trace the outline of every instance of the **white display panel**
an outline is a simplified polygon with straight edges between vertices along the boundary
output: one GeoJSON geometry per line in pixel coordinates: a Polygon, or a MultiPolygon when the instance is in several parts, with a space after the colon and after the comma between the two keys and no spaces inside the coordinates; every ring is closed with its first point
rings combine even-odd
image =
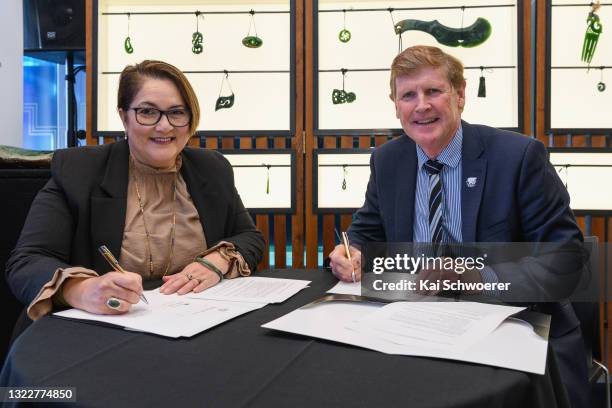
{"type": "Polygon", "coordinates": [[[561,179],[566,186],[570,195],[570,206],[573,210],[596,211],[612,211],[612,189],[601,181],[612,180],[612,153],[586,152],[570,152],[566,153],[550,152],[550,161],[557,171],[561,179]]]}
{"type": "Polygon", "coordinates": [[[316,169],[317,199],[316,204],[318,210],[333,212],[340,209],[359,209],[363,204],[370,173],[369,163],[371,152],[345,154],[323,153],[317,152],[316,158],[317,162],[316,169]]]}
{"type": "Polygon", "coordinates": [[[263,209],[281,209],[292,210],[294,202],[293,162],[291,153],[260,154],[242,153],[233,154],[224,152],[224,156],[231,164],[233,168],[235,186],[246,208],[250,210],[263,209]]]}
{"type": "Polygon", "coordinates": [[[607,89],[603,92],[598,92],[597,85],[602,79],[602,71],[597,67],[604,66],[612,66],[612,37],[608,34],[609,22],[612,22],[612,8],[603,4],[597,13],[603,23],[603,31],[599,38],[591,64],[591,69],[587,70],[588,64],[580,60],[587,26],[587,16],[591,9],[588,2],[578,2],[571,0],[553,0],[550,12],[550,42],[550,82],[547,89],[550,94],[550,105],[549,124],[551,129],[605,129],[612,128],[612,116],[609,108],[612,104],[612,69],[603,69],[603,82],[607,84],[607,89]],[[577,67],[574,69],[567,69],[562,67],[577,67]]]}
{"type": "MultiPolygon", "coordinates": [[[[127,65],[147,59],[158,59],[169,62],[185,72],[197,93],[202,113],[198,131],[291,130],[291,17],[289,0],[256,1],[252,2],[241,1],[181,0],[170,2],[139,0],[100,0],[98,4],[97,51],[96,55],[97,107],[96,111],[97,131],[123,131],[116,109],[116,95],[120,71],[127,65]],[[233,108],[215,111],[215,104],[224,75],[218,72],[204,73],[193,71],[230,71],[229,82],[236,97],[233,108]],[[206,14],[200,17],[198,30],[203,34],[203,51],[200,55],[191,52],[191,37],[196,28],[195,10],[206,13],[223,12],[241,12],[237,14],[206,14]],[[247,48],[240,43],[249,30],[251,8],[257,12],[254,17],[258,36],[263,40],[263,45],[256,49],[247,48]],[[127,33],[128,17],[124,14],[107,14],[130,12],[130,37],[134,50],[133,54],[126,53],[123,46],[127,33]],[[135,14],[141,12],[146,13],[187,12],[191,14],[135,14]],[[281,71],[277,72],[251,72],[243,73],[231,71],[281,71]],[[264,11],[275,11],[271,15],[264,11]]],[[[223,96],[230,94],[225,84],[223,96]]]]}
{"type": "Polygon", "coordinates": [[[418,44],[437,46],[460,59],[466,67],[494,66],[511,68],[495,68],[485,71],[487,98],[477,98],[480,69],[466,69],[466,107],[462,117],[468,121],[499,127],[519,128],[518,43],[517,2],[500,0],[464,2],[451,0],[443,1],[368,1],[344,2],[323,0],[318,2],[318,87],[318,120],[317,129],[326,130],[349,129],[393,129],[401,127],[395,116],[393,104],[389,98],[389,68],[398,51],[398,43],[388,11],[346,11],[346,27],[352,34],[351,40],[345,44],[338,40],[338,33],[344,26],[342,12],[324,12],[325,10],[360,9],[414,8],[423,7],[429,10],[397,10],[392,13],[395,22],[408,18],[429,21],[437,19],[440,23],[457,28],[461,27],[462,14],[461,9],[430,9],[437,7],[454,7],[484,5],[510,5],[505,7],[466,8],[463,16],[464,28],[470,25],[479,17],[485,17],[492,25],[491,37],[481,45],[472,48],[448,47],[440,44],[429,34],[419,31],[410,31],[403,34],[403,48],[418,44]],[[355,92],[357,99],[352,103],[333,105],[331,98],[333,88],[342,89],[342,73],[322,71],[348,69],[345,80],[345,90],[355,92]],[[374,69],[385,71],[350,72],[351,69],[374,69]]]}

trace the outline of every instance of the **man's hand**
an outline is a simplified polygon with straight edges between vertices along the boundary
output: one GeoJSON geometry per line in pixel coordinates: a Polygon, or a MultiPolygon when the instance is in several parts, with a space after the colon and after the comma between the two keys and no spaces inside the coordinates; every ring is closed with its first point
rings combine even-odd
{"type": "Polygon", "coordinates": [[[122,314],[128,312],[132,305],[140,302],[140,296],[143,290],[142,283],[142,278],[139,274],[130,272],[122,273],[113,271],[98,277],[84,278],[69,278],[63,285],[63,296],[67,303],[72,307],[96,314],[122,314]],[[107,302],[112,298],[119,302],[116,307],[110,307],[107,302]]]}
{"type": "Polygon", "coordinates": [[[351,246],[350,247],[350,251],[351,261],[348,260],[344,245],[337,245],[329,255],[332,272],[339,280],[347,282],[353,282],[353,271],[354,273],[355,281],[360,281],[362,272],[361,269],[361,252],[357,249],[351,246]]]}

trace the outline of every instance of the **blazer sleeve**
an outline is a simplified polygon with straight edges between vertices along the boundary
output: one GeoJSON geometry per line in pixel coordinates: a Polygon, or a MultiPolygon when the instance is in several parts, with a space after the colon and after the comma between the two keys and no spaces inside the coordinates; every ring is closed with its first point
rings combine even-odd
{"type": "MultiPolygon", "coordinates": [[[[17,244],[8,259],[5,272],[8,284],[16,297],[24,304],[29,304],[47,282],[51,281],[55,272],[59,268],[68,268],[73,237],[74,221],[63,191],[52,176],[48,183],[39,191],[32,204],[17,244]]],[[[52,170],[61,159],[59,154],[53,158],[52,170]]]]}
{"type": "Polygon", "coordinates": [[[517,263],[494,265],[493,268],[501,281],[511,282],[515,290],[507,292],[508,300],[545,301],[557,301],[571,295],[579,282],[585,261],[585,255],[582,244],[583,238],[570,208],[569,195],[548,159],[543,143],[531,140],[523,155],[517,187],[517,197],[520,216],[521,241],[528,243],[533,249],[533,256],[525,257],[517,263]]]}
{"type": "Polygon", "coordinates": [[[250,215],[244,206],[238,193],[233,183],[233,176],[232,178],[232,206],[233,210],[231,215],[230,224],[228,231],[228,237],[224,238],[223,241],[231,242],[247,263],[251,271],[255,271],[258,263],[261,261],[265,247],[265,242],[262,233],[256,228],[250,215]]]}

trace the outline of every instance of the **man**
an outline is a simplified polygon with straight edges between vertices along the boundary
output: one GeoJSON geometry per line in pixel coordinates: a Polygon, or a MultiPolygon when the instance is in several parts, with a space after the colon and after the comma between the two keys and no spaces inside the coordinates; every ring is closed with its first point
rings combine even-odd
{"type": "MultiPolygon", "coordinates": [[[[352,263],[348,261],[343,247],[339,245],[330,253],[330,265],[335,276],[344,281],[361,280],[360,247],[367,242],[531,242],[580,243],[583,239],[569,206],[569,196],[548,160],[545,148],[541,143],[523,135],[479,125],[472,125],[460,119],[465,105],[465,81],[461,62],[436,47],[414,46],[405,50],[394,59],[391,69],[391,98],[406,136],[402,136],[374,150],[371,159],[371,173],[364,204],[357,212],[349,231],[352,263]]],[[[552,315],[550,341],[560,368],[561,375],[573,406],[589,407],[586,360],[579,323],[569,302],[541,304],[537,309],[552,315]]],[[[511,268],[485,268],[480,271],[465,273],[465,280],[487,282],[519,282],[529,286],[529,273],[511,268]]]]}

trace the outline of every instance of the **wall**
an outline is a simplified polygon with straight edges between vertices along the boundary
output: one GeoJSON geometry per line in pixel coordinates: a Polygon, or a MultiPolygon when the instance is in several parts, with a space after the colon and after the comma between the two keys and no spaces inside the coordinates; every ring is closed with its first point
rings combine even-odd
{"type": "Polygon", "coordinates": [[[0,89],[2,93],[0,100],[0,122],[2,126],[2,132],[0,132],[0,144],[16,146],[22,146],[23,88],[23,20],[22,16],[23,4],[22,0],[4,0],[0,14],[0,38],[5,39],[0,42],[0,89]]]}

